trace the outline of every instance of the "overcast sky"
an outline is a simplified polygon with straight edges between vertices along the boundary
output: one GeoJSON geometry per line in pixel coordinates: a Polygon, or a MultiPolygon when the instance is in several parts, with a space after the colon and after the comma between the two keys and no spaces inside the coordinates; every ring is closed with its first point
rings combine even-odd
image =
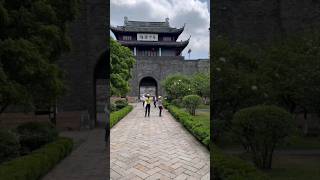
{"type": "Polygon", "coordinates": [[[191,34],[191,38],[189,44],[185,49],[182,54],[186,59],[190,59],[187,53],[188,49],[192,49],[191,55],[191,59],[208,58],[209,54],[209,27],[210,23],[209,6],[209,0],[111,0],[111,25],[114,26],[123,25],[123,20],[124,16],[127,16],[129,20],[140,21],[164,21],[168,16],[171,27],[175,27],[178,28],[182,27],[185,22],[186,26],[184,31],[179,38],[178,41],[183,40],[187,40],[191,34]]]}

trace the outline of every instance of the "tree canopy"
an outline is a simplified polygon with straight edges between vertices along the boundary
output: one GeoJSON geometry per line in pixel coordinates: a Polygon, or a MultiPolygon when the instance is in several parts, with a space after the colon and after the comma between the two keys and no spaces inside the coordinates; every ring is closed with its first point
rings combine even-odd
{"type": "Polygon", "coordinates": [[[178,99],[182,100],[182,99],[184,96],[193,94],[195,90],[194,91],[194,87],[191,82],[190,78],[184,75],[178,74],[174,74],[167,76],[162,82],[162,84],[170,100],[178,99]]]}
{"type": "Polygon", "coordinates": [[[275,105],[282,107],[291,113],[298,114],[303,113],[305,121],[305,134],[308,130],[307,114],[312,113],[319,113],[320,95],[320,37],[319,33],[313,32],[294,37],[288,37],[278,42],[274,42],[266,47],[258,47],[237,43],[232,43],[227,40],[220,37],[216,39],[213,45],[214,53],[213,55],[214,63],[211,77],[214,83],[213,90],[214,95],[212,100],[213,104],[213,119],[220,120],[227,122],[231,120],[234,113],[240,109],[260,104],[275,105]]]}
{"type": "Polygon", "coordinates": [[[110,54],[111,62],[111,73],[110,77],[111,87],[111,95],[123,96],[130,91],[129,80],[131,77],[131,69],[132,69],[135,62],[135,59],[130,49],[121,45],[117,42],[111,38],[110,43],[110,48],[111,56],[110,54]]]}
{"type": "Polygon", "coordinates": [[[58,67],[55,62],[62,53],[70,50],[71,43],[67,34],[68,23],[74,20],[76,16],[78,8],[78,0],[39,0],[35,1],[19,0],[0,0],[0,113],[4,111],[9,105],[24,105],[32,110],[40,108],[43,109],[49,108],[64,91],[63,73],[58,67]]]}

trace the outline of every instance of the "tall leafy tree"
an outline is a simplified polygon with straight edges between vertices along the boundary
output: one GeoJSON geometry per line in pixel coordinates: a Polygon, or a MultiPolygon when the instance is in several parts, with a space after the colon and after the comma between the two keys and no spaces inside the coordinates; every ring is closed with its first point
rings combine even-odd
{"type": "Polygon", "coordinates": [[[181,100],[185,96],[193,94],[195,90],[194,89],[194,85],[193,87],[192,82],[189,77],[179,74],[171,74],[173,75],[168,75],[162,82],[162,84],[170,100],[178,99],[181,100]]]}
{"type": "Polygon", "coordinates": [[[197,95],[198,95],[204,99],[206,104],[207,99],[210,97],[210,76],[208,72],[200,72],[202,73],[197,73],[192,76],[191,79],[193,87],[195,90],[197,95]]]}
{"type": "Polygon", "coordinates": [[[269,92],[270,96],[269,101],[285,108],[292,113],[300,114],[302,113],[305,121],[304,126],[304,133],[307,134],[309,129],[308,124],[308,115],[311,113],[319,113],[320,93],[320,35],[317,33],[311,33],[303,36],[290,38],[285,41],[268,48],[263,55],[264,59],[261,65],[260,73],[264,78],[265,89],[269,92]]]}
{"type": "Polygon", "coordinates": [[[70,50],[70,41],[67,32],[69,22],[75,19],[78,7],[78,0],[0,0],[0,114],[10,105],[23,105],[30,110],[41,109],[46,109],[53,105],[58,97],[63,93],[64,87],[62,71],[58,68],[55,62],[62,53],[70,50]]]}
{"type": "Polygon", "coordinates": [[[110,46],[111,70],[110,80],[111,84],[111,95],[122,96],[123,96],[130,91],[129,81],[131,77],[131,69],[132,69],[135,62],[135,59],[130,49],[121,45],[117,42],[111,38],[110,42],[110,46]]]}

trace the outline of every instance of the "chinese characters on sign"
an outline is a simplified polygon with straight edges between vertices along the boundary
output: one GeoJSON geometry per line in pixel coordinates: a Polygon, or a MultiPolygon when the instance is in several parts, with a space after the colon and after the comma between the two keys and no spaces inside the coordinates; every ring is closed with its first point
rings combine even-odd
{"type": "Polygon", "coordinates": [[[152,34],[138,33],[137,36],[137,40],[140,41],[158,41],[158,34],[152,34]]]}

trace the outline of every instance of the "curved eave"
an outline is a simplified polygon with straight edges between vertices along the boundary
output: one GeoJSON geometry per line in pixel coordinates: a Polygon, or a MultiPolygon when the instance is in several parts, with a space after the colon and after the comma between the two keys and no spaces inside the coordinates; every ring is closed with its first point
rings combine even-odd
{"type": "Polygon", "coordinates": [[[180,48],[184,49],[189,43],[189,38],[188,40],[179,42],[156,42],[140,41],[118,41],[121,45],[126,46],[132,47],[133,46],[137,46],[142,47],[151,46],[168,47],[173,47],[180,48]]]}
{"type": "Polygon", "coordinates": [[[170,34],[174,34],[179,36],[184,30],[184,26],[181,28],[177,29],[173,29],[169,31],[157,30],[158,29],[146,30],[142,29],[136,30],[129,29],[122,26],[115,27],[111,26],[110,25],[110,29],[114,34],[119,33],[129,33],[127,32],[134,33],[153,33],[170,34]]]}

